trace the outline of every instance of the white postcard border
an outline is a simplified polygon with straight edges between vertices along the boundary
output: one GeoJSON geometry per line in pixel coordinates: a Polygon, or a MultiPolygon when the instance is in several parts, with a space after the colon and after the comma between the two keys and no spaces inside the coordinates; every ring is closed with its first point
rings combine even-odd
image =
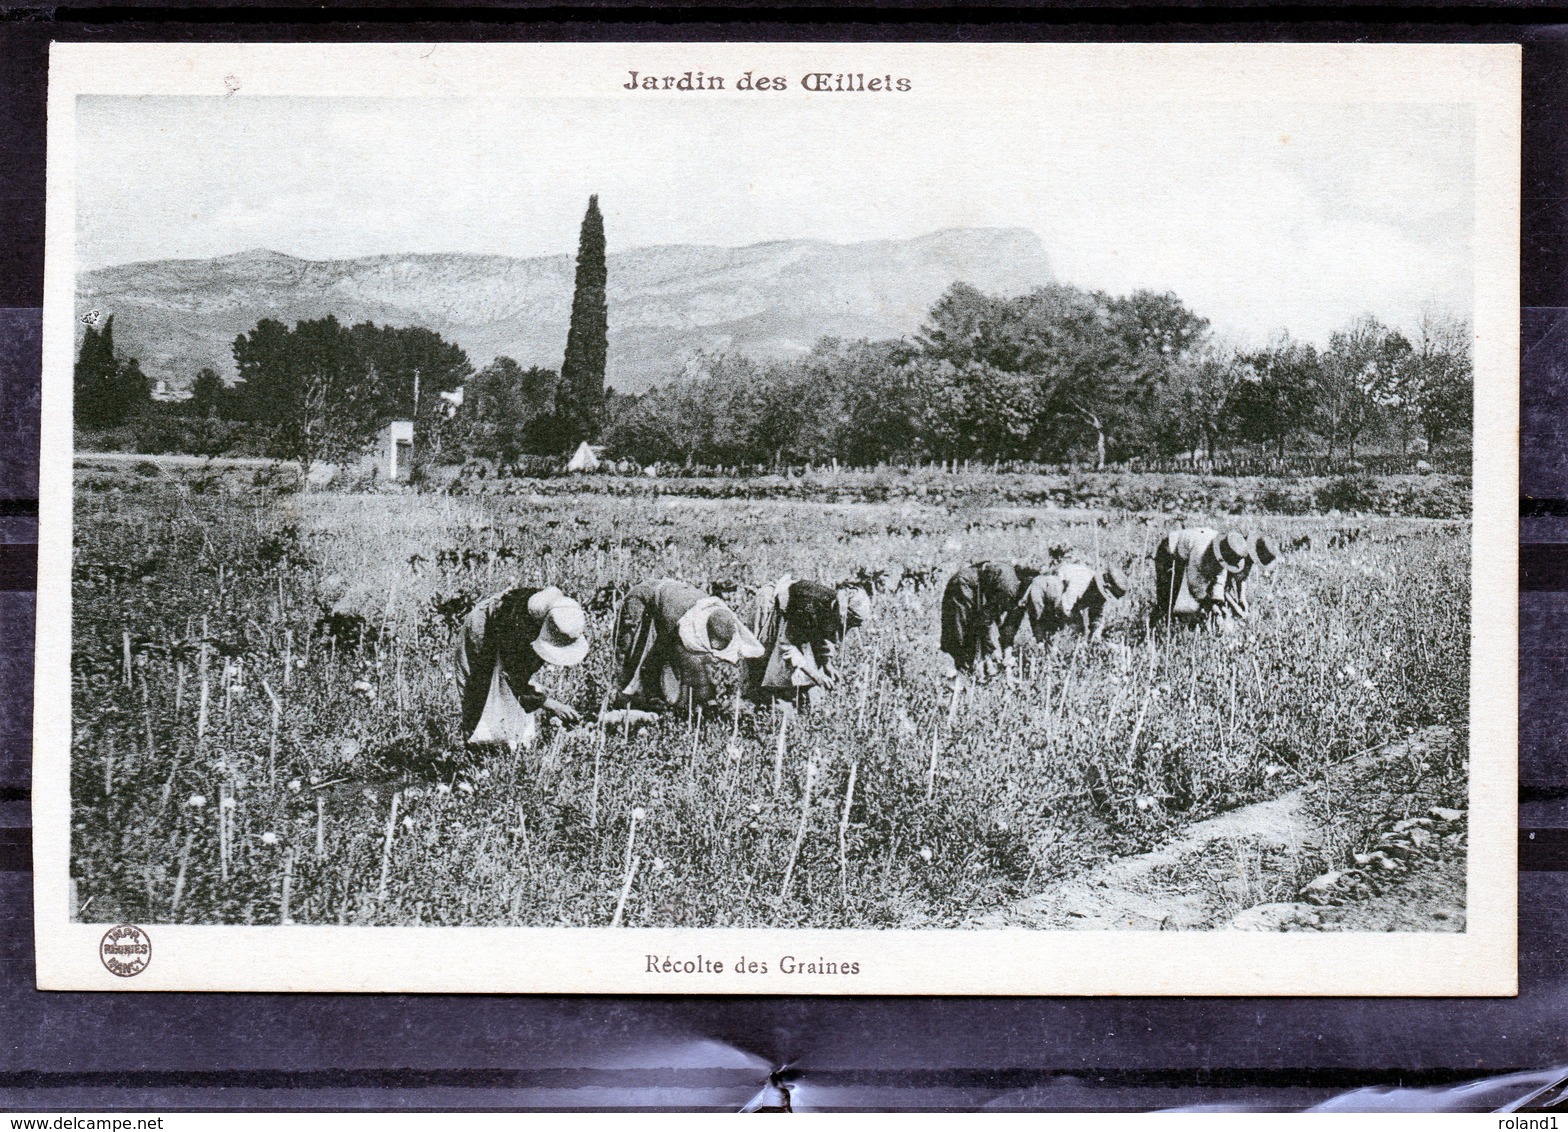
{"type": "Polygon", "coordinates": [[[641,44],[383,45],[55,44],[51,54],[33,821],[38,986],[44,989],[473,992],[916,994],[1507,995],[1517,994],[1516,939],[1518,296],[1520,49],[1512,45],[1095,45],[641,44]],[[626,69],[701,67],[914,72],[910,106],[954,98],[1007,97],[1010,89],[1029,89],[1029,96],[1143,102],[1174,98],[1233,102],[1266,91],[1276,99],[1469,103],[1477,113],[1475,434],[1470,829],[1467,930],[1462,933],[1043,932],[1024,929],[846,931],[147,925],[153,962],[133,979],[112,976],[98,959],[104,925],[72,923],[68,917],[72,490],[71,384],[75,282],[75,99],[82,94],[205,94],[241,97],[300,94],[438,96],[486,92],[516,97],[618,97],[626,69]],[[854,976],[790,975],[778,969],[783,956],[859,964],[854,976]],[[726,973],[648,973],[648,956],[723,961],[726,973]],[[768,961],[767,976],[734,973],[740,956],[768,961]]]}

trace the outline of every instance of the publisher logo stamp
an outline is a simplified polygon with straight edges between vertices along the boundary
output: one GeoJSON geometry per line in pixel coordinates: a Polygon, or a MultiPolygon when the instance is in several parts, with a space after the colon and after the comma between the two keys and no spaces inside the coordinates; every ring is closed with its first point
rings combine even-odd
{"type": "Polygon", "coordinates": [[[150,939],[143,930],[133,925],[123,924],[112,928],[103,937],[100,944],[100,957],[108,972],[120,977],[131,977],[146,969],[150,961],[151,953],[150,939]]]}

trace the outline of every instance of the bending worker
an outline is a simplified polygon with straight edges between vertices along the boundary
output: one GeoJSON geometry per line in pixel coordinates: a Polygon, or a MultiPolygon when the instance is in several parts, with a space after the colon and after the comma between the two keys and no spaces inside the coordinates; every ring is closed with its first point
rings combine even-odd
{"type": "Polygon", "coordinates": [[[1189,528],[1170,533],[1159,543],[1154,556],[1156,588],[1154,622],[1213,620],[1248,616],[1246,584],[1254,565],[1267,566],[1279,557],[1276,548],[1265,536],[1254,540],[1235,530],[1222,537],[1211,528],[1189,528]]]}
{"type": "Polygon", "coordinates": [[[755,702],[779,701],[798,708],[815,707],[836,682],[834,661],[845,634],[869,618],[870,598],[859,586],[842,587],[836,590],[817,582],[796,580],[786,575],[757,592],[751,628],[765,650],[762,656],[746,662],[747,696],[755,702]]]}
{"type": "Polygon", "coordinates": [[[548,665],[569,669],[582,661],[589,648],[584,610],[557,588],[516,585],[479,602],[466,619],[456,658],[464,740],[471,745],[505,743],[514,748],[534,745],[541,712],[571,726],[579,721],[578,713],[569,706],[548,696],[535,682],[548,665]]]}
{"type": "Polygon", "coordinates": [[[711,704],[716,696],[713,663],[734,664],[763,655],[763,647],[723,601],[687,583],[669,578],[640,583],[625,595],[618,617],[616,639],[620,670],[616,704],[651,711],[665,711],[678,705],[684,696],[693,707],[711,704]]]}
{"type": "Polygon", "coordinates": [[[1098,571],[1088,565],[1077,563],[1065,563],[1035,579],[1026,595],[1026,601],[1040,610],[1034,617],[1033,631],[1037,639],[1043,640],[1043,635],[1074,626],[1080,626],[1092,640],[1099,640],[1103,633],[1105,613],[1109,600],[1124,598],[1129,586],[1122,573],[1113,566],[1098,571]]]}
{"type": "Polygon", "coordinates": [[[1118,570],[1097,573],[1088,567],[1065,566],[1050,574],[1028,565],[979,561],[955,573],[945,586],[941,606],[941,649],[949,658],[945,675],[950,679],[978,670],[983,677],[1010,663],[1016,638],[1026,619],[1037,642],[1070,622],[1086,618],[1093,632],[1098,629],[1107,597],[1124,595],[1127,584],[1118,570]]]}

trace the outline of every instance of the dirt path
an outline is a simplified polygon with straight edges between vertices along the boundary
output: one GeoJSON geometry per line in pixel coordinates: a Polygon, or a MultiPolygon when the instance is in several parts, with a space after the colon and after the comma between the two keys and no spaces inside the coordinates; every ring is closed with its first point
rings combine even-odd
{"type": "Polygon", "coordinates": [[[1303,926],[1315,926],[1325,930],[1378,931],[1463,931],[1465,923],[1466,858],[1462,851],[1447,851],[1423,868],[1412,869],[1380,893],[1341,905],[1316,908],[1317,923],[1306,922],[1303,926]]]}
{"type": "Polygon", "coordinates": [[[1112,861],[987,916],[976,926],[1095,930],[1379,930],[1463,931],[1465,921],[1465,836],[1463,813],[1433,805],[1439,795],[1424,769],[1436,762],[1431,756],[1456,742],[1450,728],[1433,727],[1334,768],[1325,781],[1194,824],[1172,841],[1150,852],[1112,861]],[[1341,799],[1360,785],[1364,798],[1349,807],[1341,799]],[[1409,782],[1401,785],[1404,768],[1412,768],[1409,782]]]}

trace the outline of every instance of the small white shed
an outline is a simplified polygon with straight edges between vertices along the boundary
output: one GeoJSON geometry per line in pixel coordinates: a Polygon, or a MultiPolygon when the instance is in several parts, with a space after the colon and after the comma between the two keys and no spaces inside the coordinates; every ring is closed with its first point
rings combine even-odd
{"type": "Polygon", "coordinates": [[[412,469],[412,458],[414,438],[414,426],[411,420],[394,420],[389,423],[384,435],[384,449],[386,460],[386,473],[389,480],[396,481],[408,479],[412,469]]]}

